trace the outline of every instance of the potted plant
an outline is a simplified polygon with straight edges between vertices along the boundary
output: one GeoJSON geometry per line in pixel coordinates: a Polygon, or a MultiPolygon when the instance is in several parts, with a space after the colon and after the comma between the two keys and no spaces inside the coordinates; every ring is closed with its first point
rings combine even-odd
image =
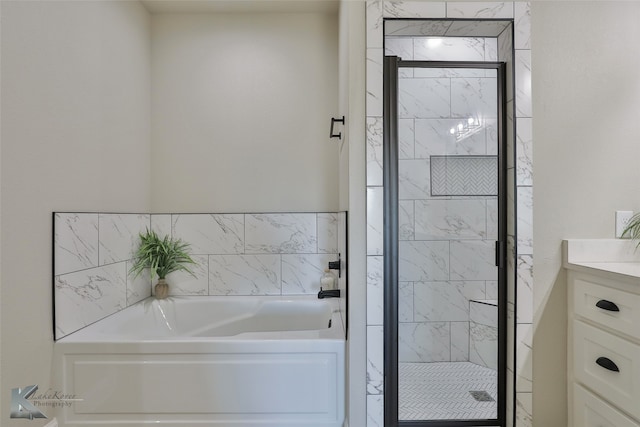
{"type": "Polygon", "coordinates": [[[140,240],[140,244],[133,258],[134,263],[130,270],[136,277],[141,274],[143,270],[149,268],[152,282],[157,274],[159,280],[155,286],[155,296],[159,299],[163,299],[167,297],[169,292],[166,276],[170,273],[176,271],[184,271],[196,277],[187,265],[195,263],[188,253],[189,245],[183,242],[179,239],[173,239],[168,236],[161,237],[154,231],[147,230],[139,235],[140,240]]]}
{"type": "Polygon", "coordinates": [[[622,233],[621,238],[629,238],[633,241],[637,242],[636,247],[640,247],[640,212],[633,215],[630,219],[622,233]]]}

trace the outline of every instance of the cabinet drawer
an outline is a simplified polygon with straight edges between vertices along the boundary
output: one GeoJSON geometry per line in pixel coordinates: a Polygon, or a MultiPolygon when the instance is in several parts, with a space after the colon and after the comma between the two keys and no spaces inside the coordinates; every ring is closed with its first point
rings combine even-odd
{"type": "Polygon", "coordinates": [[[640,427],[640,424],[627,417],[612,406],[594,395],[577,384],[574,384],[573,394],[574,398],[573,407],[573,425],[577,427],[640,427]]]}
{"type": "Polygon", "coordinates": [[[574,372],[575,379],[587,386],[607,400],[615,402],[617,406],[634,417],[640,419],[640,355],[640,346],[637,345],[577,320],[573,320],[574,372]]]}
{"type": "Polygon", "coordinates": [[[635,338],[640,338],[640,295],[634,294],[620,290],[611,288],[584,278],[574,278],[573,285],[574,310],[578,315],[621,332],[635,338]]]}

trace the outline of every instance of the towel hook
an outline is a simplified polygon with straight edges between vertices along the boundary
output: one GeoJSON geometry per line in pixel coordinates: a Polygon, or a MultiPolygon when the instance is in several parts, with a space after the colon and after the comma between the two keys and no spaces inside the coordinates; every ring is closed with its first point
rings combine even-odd
{"type": "Polygon", "coordinates": [[[335,134],[334,130],[334,126],[336,122],[340,123],[344,125],[345,123],[345,118],[343,115],[342,118],[338,119],[332,117],[331,119],[330,138],[336,138],[341,139],[342,133],[340,132],[336,134],[335,134]]]}

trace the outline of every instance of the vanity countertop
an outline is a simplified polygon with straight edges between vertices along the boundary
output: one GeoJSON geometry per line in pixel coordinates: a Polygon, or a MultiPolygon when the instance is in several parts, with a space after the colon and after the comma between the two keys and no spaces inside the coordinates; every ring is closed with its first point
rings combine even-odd
{"type": "Polygon", "coordinates": [[[626,239],[571,239],[563,241],[563,265],[566,269],[604,276],[609,276],[613,275],[619,278],[631,279],[636,281],[640,279],[640,248],[636,249],[636,243],[626,239]]]}

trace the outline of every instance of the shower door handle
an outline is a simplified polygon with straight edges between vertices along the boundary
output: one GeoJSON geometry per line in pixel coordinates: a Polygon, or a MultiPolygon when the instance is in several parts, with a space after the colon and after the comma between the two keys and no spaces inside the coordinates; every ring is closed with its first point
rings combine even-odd
{"type": "Polygon", "coordinates": [[[503,266],[504,254],[504,246],[502,241],[496,241],[495,244],[495,264],[498,268],[502,268],[503,266]]]}

